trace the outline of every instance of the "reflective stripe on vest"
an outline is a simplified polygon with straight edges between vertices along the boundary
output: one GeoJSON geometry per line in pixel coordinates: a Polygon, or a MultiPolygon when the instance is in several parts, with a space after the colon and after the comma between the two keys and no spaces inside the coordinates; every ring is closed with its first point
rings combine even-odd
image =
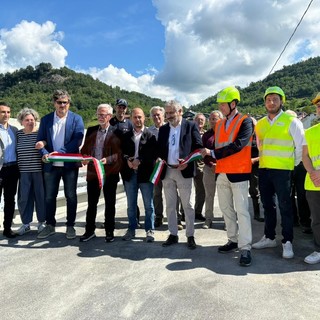
{"type": "MultiPolygon", "coordinates": [[[[309,156],[312,162],[313,167],[317,170],[320,170],[320,138],[319,140],[320,134],[320,124],[318,124],[310,128],[305,131],[305,137],[308,148],[308,150],[309,156]]],[[[320,191],[320,187],[316,187],[313,183],[310,177],[309,173],[306,174],[305,183],[305,190],[316,191],[320,191]]]]}
{"type": "Polygon", "coordinates": [[[283,112],[276,121],[271,126],[266,116],[257,122],[256,129],[256,133],[259,140],[259,168],[267,168],[289,170],[294,170],[294,142],[289,130],[291,123],[294,118],[283,112]]]}
{"type": "MultiPolygon", "coordinates": [[[[233,120],[236,120],[236,121],[231,128],[231,130],[228,135],[228,140],[224,142],[221,142],[221,144],[218,140],[217,143],[215,145],[216,148],[221,148],[228,145],[234,141],[235,139],[235,131],[239,124],[244,120],[244,116],[239,114],[240,115],[235,117],[237,118],[235,119],[234,118],[231,123],[233,122],[233,120]]],[[[225,128],[226,123],[226,119],[222,119],[222,120],[218,122],[217,127],[217,136],[222,132],[221,130],[225,128]]],[[[216,138],[217,140],[219,139],[217,138],[216,138]]]]}
{"type": "MultiPolygon", "coordinates": [[[[251,159],[251,152],[252,136],[247,144],[241,151],[221,159],[217,159],[216,173],[228,173],[233,174],[246,173],[250,173],[252,168],[251,159]]],[[[217,122],[215,129],[215,149],[219,149],[229,145],[235,141],[238,135],[243,120],[248,117],[244,115],[238,114],[231,122],[227,130],[225,129],[226,119],[221,120],[217,122]]]]}

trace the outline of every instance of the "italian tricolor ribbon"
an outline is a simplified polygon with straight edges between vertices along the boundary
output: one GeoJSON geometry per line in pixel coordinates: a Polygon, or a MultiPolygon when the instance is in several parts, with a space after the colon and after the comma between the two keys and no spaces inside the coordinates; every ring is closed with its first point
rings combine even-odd
{"type": "Polygon", "coordinates": [[[164,167],[165,163],[165,161],[161,159],[157,161],[152,173],[149,181],[156,185],[157,185],[160,179],[161,173],[164,167]]]}
{"type": "Polygon", "coordinates": [[[187,164],[193,161],[197,160],[202,159],[201,150],[199,149],[197,149],[194,151],[181,162],[180,164],[187,164]]]}
{"type": "Polygon", "coordinates": [[[102,188],[104,183],[104,179],[105,175],[104,166],[99,160],[91,156],[84,156],[80,154],[62,153],[55,153],[48,156],[47,161],[52,162],[76,162],[89,161],[93,161],[94,166],[95,168],[99,183],[99,187],[102,188]]]}
{"type": "MultiPolygon", "coordinates": [[[[166,163],[164,160],[161,159],[157,161],[150,178],[149,181],[157,185],[160,179],[161,173],[166,163]]],[[[188,156],[179,163],[182,164],[187,164],[193,161],[200,159],[202,159],[201,150],[199,149],[197,149],[194,151],[188,156]]]]}

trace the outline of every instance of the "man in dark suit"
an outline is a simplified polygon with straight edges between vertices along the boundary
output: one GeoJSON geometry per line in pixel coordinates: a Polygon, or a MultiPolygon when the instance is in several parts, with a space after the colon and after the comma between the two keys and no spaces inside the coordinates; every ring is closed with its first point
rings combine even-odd
{"type": "Polygon", "coordinates": [[[149,180],[154,168],[156,156],[156,138],[144,125],[145,117],[142,109],[138,108],[134,108],[132,111],[131,120],[133,124],[133,130],[124,133],[123,140],[122,149],[125,161],[121,173],[125,186],[125,190],[127,197],[127,211],[129,223],[128,229],[122,240],[128,241],[135,237],[135,230],[137,226],[137,221],[136,217],[137,211],[137,204],[138,190],[141,190],[145,211],[145,220],[146,242],[154,242],[154,236],[153,232],[154,226],[153,184],[149,180]]]}
{"type": "Polygon", "coordinates": [[[74,227],[76,217],[77,203],[77,194],[76,194],[79,164],[72,162],[63,162],[47,163],[48,156],[56,152],[63,153],[71,153],[75,154],[79,153],[79,148],[83,140],[84,126],[82,118],[69,110],[71,98],[67,91],[61,90],[56,90],[53,95],[53,100],[55,111],[43,117],[41,120],[37,140],[36,147],[41,153],[44,163],[44,180],[46,192],[46,226],[38,236],[39,239],[44,239],[51,235],[55,234],[55,229],[56,221],[55,217],[56,209],[56,199],[59,189],[60,180],[62,179],[64,183],[64,191],[67,202],[67,226],[66,235],[67,239],[72,239],[76,237],[76,233],[74,227]]]}
{"type": "MultiPolygon", "coordinates": [[[[92,156],[98,159],[104,164],[105,180],[103,187],[103,191],[105,202],[105,221],[104,226],[106,233],[105,242],[114,242],[115,214],[116,191],[119,178],[119,173],[122,163],[120,140],[118,136],[114,134],[115,128],[109,124],[113,109],[109,104],[100,104],[97,109],[97,117],[99,124],[88,128],[86,134],[85,141],[81,151],[82,155],[92,156]]],[[[87,183],[88,205],[86,216],[86,225],[85,232],[80,238],[80,242],[86,242],[95,237],[97,206],[101,191],[97,174],[93,162],[89,162],[87,170],[87,183]]]]}
{"type": "Polygon", "coordinates": [[[15,207],[15,196],[17,188],[17,184],[19,177],[19,171],[17,162],[16,147],[16,133],[18,129],[8,123],[10,118],[11,110],[10,106],[4,102],[0,102],[0,198],[3,190],[4,204],[4,223],[3,221],[4,228],[3,235],[8,238],[13,238],[17,235],[12,231],[11,227],[13,219],[15,207]]]}
{"type": "Polygon", "coordinates": [[[167,165],[163,170],[161,176],[163,184],[166,202],[166,209],[168,222],[168,226],[170,234],[168,238],[162,245],[167,246],[174,244],[178,242],[178,229],[176,215],[177,190],[178,190],[185,213],[186,229],[186,234],[188,241],[188,248],[195,249],[196,245],[194,238],[194,228],[195,212],[191,201],[192,181],[196,173],[195,163],[184,164],[180,164],[181,160],[187,157],[190,153],[199,148],[202,148],[202,141],[199,131],[195,122],[188,121],[182,118],[182,107],[177,101],[168,101],[165,106],[165,115],[168,123],[160,127],[159,131],[157,148],[158,156],[162,159],[166,161],[167,165]]]}

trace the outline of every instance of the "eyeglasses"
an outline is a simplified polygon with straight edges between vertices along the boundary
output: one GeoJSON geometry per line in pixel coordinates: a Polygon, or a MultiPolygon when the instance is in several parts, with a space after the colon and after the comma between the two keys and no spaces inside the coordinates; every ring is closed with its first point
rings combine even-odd
{"type": "Polygon", "coordinates": [[[104,118],[105,118],[109,115],[111,114],[97,114],[98,119],[99,117],[104,118]]]}
{"type": "Polygon", "coordinates": [[[69,104],[69,101],[54,101],[58,104],[61,105],[65,105],[69,104]]]}

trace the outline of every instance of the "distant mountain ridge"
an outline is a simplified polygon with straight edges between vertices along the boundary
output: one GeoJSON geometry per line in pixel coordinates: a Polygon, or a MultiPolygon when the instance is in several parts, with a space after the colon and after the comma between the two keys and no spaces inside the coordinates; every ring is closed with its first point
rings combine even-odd
{"type": "MultiPolygon", "coordinates": [[[[285,108],[295,110],[306,108],[309,112],[312,104],[311,101],[318,92],[320,92],[320,57],[316,57],[288,66],[286,66],[270,75],[263,80],[251,83],[250,85],[244,88],[240,88],[241,100],[239,106],[243,112],[249,113],[251,114],[264,113],[264,105],[263,96],[266,89],[271,86],[280,86],[284,91],[286,95],[286,99],[285,108]]],[[[189,107],[195,112],[209,112],[217,108],[216,95],[209,97],[200,103],[189,107]]]]}
{"type": "MultiPolygon", "coordinates": [[[[38,111],[41,117],[53,110],[51,98],[53,91],[58,88],[65,89],[71,94],[72,100],[71,110],[78,112],[83,118],[86,124],[90,123],[95,120],[95,111],[97,106],[102,103],[114,104],[117,98],[123,98],[127,100],[130,108],[140,106],[148,117],[151,106],[157,105],[164,106],[164,101],[137,92],[124,90],[117,86],[113,87],[92,78],[92,76],[76,72],[66,67],[56,69],[49,63],[42,63],[35,67],[29,66],[10,73],[0,74],[0,101],[7,101],[12,107],[12,117],[24,107],[31,107],[38,111]]],[[[288,66],[270,75],[263,80],[255,82],[244,88],[239,88],[241,93],[241,101],[239,106],[243,112],[253,114],[265,113],[263,101],[263,95],[266,88],[270,86],[280,86],[284,91],[287,99],[285,107],[293,110],[304,109],[312,112],[311,100],[320,90],[320,56],[288,66]]],[[[209,112],[217,108],[216,94],[189,108],[197,112],[209,112]]]]}
{"type": "Polygon", "coordinates": [[[42,116],[52,111],[53,107],[51,98],[55,89],[64,89],[68,91],[72,98],[71,110],[75,111],[83,117],[85,123],[87,124],[95,120],[95,112],[98,105],[102,103],[107,103],[114,105],[117,98],[123,98],[127,100],[129,104],[129,108],[140,106],[145,112],[147,116],[151,107],[157,105],[163,105],[164,101],[156,98],[152,98],[140,93],[123,90],[117,86],[113,87],[93,78],[89,75],[79,73],[65,67],[58,69],[54,69],[50,63],[42,63],[34,68],[31,66],[17,70],[11,73],[0,74],[0,101],[5,101],[11,105],[13,118],[24,106],[33,108],[42,116]]]}

